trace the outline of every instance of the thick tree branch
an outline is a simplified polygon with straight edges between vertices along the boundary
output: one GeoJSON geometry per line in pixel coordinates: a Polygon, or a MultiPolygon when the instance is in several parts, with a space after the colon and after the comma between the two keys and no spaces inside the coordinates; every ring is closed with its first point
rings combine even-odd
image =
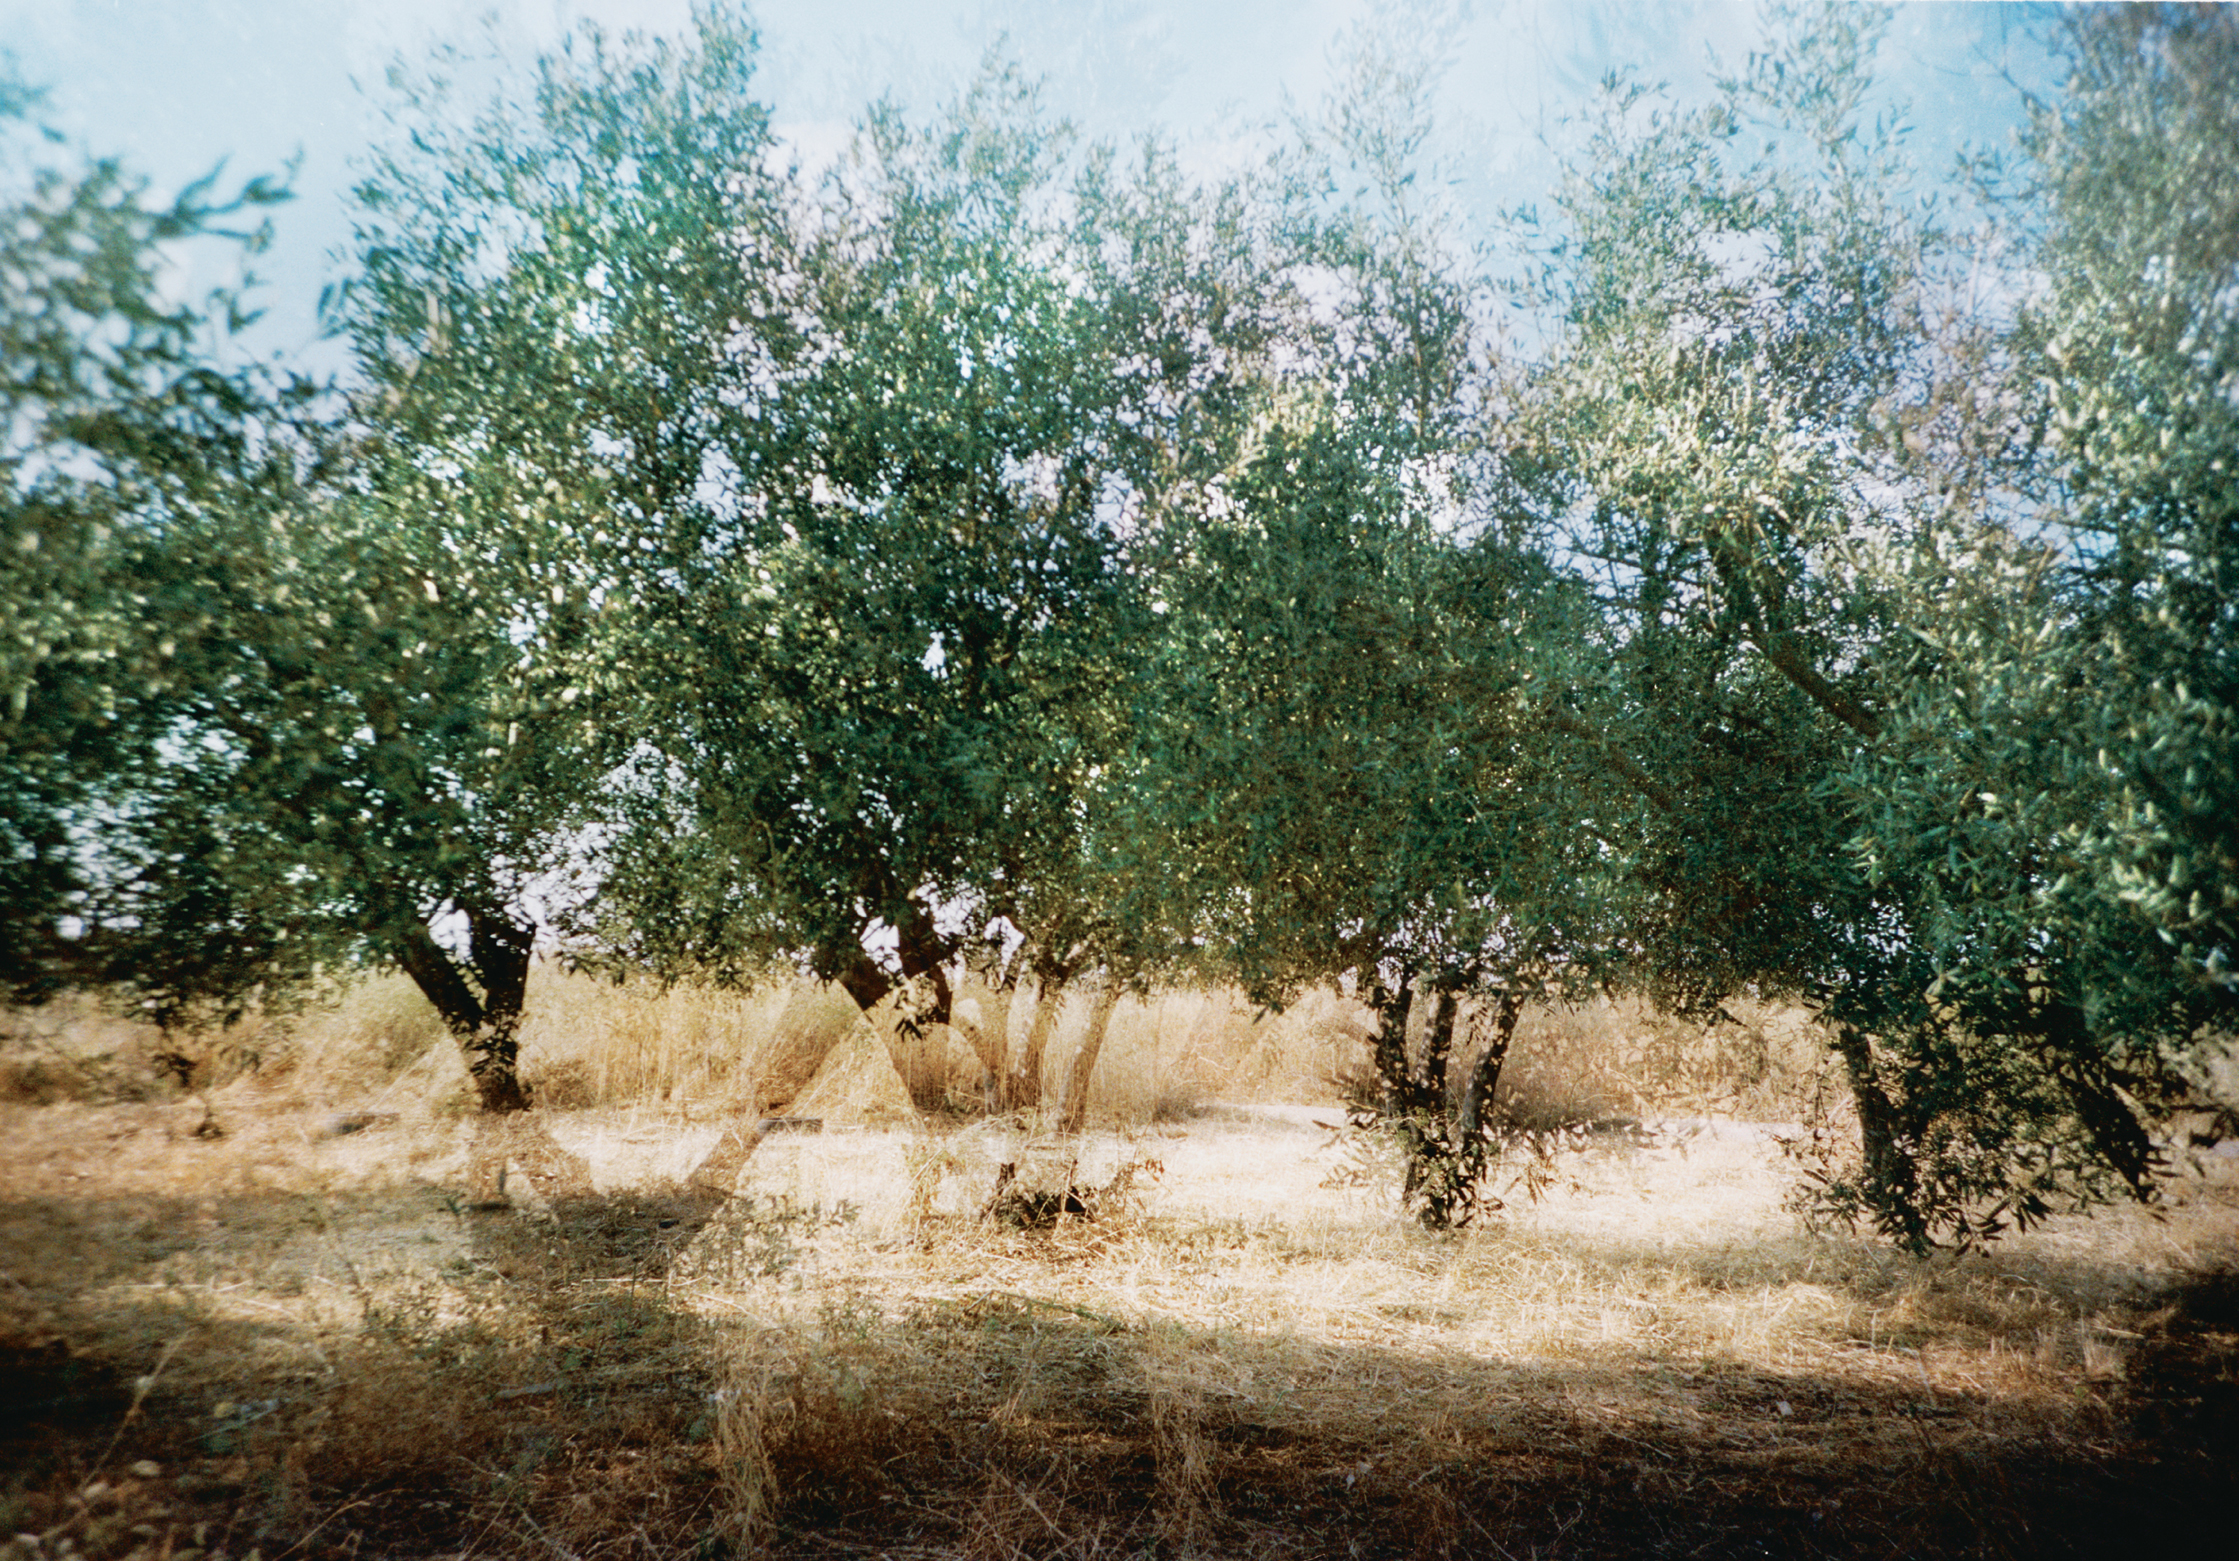
{"type": "Polygon", "coordinates": [[[1880,720],[1862,705],[1847,695],[1809,663],[1794,642],[1794,637],[1786,633],[1760,633],[1750,640],[1769,661],[1816,705],[1868,739],[1878,739],[1882,730],[1880,720]]]}
{"type": "Polygon", "coordinates": [[[1604,765],[1631,785],[1661,812],[1675,815],[1679,810],[1677,800],[1668,789],[1635,760],[1607,740],[1602,733],[1581,717],[1550,700],[1541,709],[1550,724],[1587,744],[1604,765]]]}
{"type": "Polygon", "coordinates": [[[393,956],[436,1009],[453,1035],[463,1041],[478,1034],[488,1019],[482,1001],[423,924],[402,918],[386,934],[393,956]]]}

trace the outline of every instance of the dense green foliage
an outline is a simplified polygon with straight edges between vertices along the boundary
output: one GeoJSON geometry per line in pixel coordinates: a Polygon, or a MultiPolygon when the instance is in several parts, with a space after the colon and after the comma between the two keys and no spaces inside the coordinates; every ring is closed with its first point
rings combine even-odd
{"type": "Polygon", "coordinates": [[[366,381],[353,416],[363,503],[388,517],[383,532],[398,552],[380,576],[398,587],[401,661],[380,668],[375,681],[417,696],[408,706],[382,695],[401,723],[385,800],[412,833],[386,835],[356,881],[393,880],[396,934],[376,951],[411,972],[470,1050],[487,1104],[517,1101],[512,1042],[537,929],[584,897],[614,768],[635,750],[645,700],[631,678],[646,662],[618,625],[660,581],[659,559],[708,531],[711,441],[732,367],[759,335],[782,349],[788,335],[773,288],[753,284],[784,267],[765,116],[751,94],[752,38],[734,27],[711,26],[689,45],[586,36],[578,49],[544,60],[520,97],[501,96],[461,121],[439,74],[403,87],[415,134],[379,160],[357,191],[360,269],[337,304],[366,381]],[[439,918],[464,919],[466,940],[440,944],[428,929],[439,918]]]}
{"type": "Polygon", "coordinates": [[[1427,189],[1429,59],[1412,40],[1356,36],[1333,100],[1259,167],[1197,181],[1168,148],[1080,146],[1000,64],[930,121],[874,108],[846,156],[814,177],[786,164],[754,92],[752,31],[712,11],[676,41],[583,33],[510,93],[460,106],[434,73],[404,87],[397,140],[359,188],[356,264],[335,306],[358,367],[346,402],[210,369],[190,315],[154,303],[154,247],[216,220],[201,191],[156,211],[110,166],[35,177],[7,230],[5,879],[7,980],[21,998],[67,983],[118,984],[180,1021],[369,957],[410,971],[466,1046],[489,1107],[521,1105],[512,1041],[535,943],[617,970],[741,981],[792,964],[917,1023],[956,1020],[969,981],[993,1099],[1034,1104],[1050,1016],[1066,984],[1233,978],[1268,1003],[1339,981],[1379,1013],[1369,1113],[1405,1139],[1410,1207],[1437,1226],[1472,1218],[1500,1138],[1494,1092],[1519,1003],[1616,983],[1706,1016],[1738,992],[1806,1002],[1824,1022],[1858,1108],[1860,1153],[1819,1166],[1815,1205],[1912,1245],[1983,1239],[2065,1204],[2153,1191],[2158,1129],[2239,1025],[2239,664],[2233,642],[2239,442],[2239,30],[2222,14],[2125,8],[2062,23],[2070,80],[2032,115],[2015,167],[1964,192],[1996,243],[1945,224],[1874,81],[1876,12],[1774,15],[1763,51],[1696,105],[1614,79],[1552,211],[1507,250],[1471,250],[1427,189]],[[1040,990],[1024,1061],[1006,1056],[1011,993],[1040,990]]]}
{"type": "Polygon", "coordinates": [[[211,365],[201,350],[205,331],[237,319],[238,297],[223,291],[195,306],[165,298],[161,247],[195,243],[255,248],[260,234],[226,227],[285,196],[261,179],[220,201],[207,180],[160,204],[113,160],[56,168],[37,160],[36,95],[0,78],[0,122],[10,178],[0,215],[0,821],[0,983],[11,1000],[36,1000],[68,984],[120,984],[170,1019],[209,997],[222,1009],[238,1003],[271,966],[300,971],[303,954],[222,884],[223,832],[111,827],[157,814],[146,780],[183,707],[225,675],[221,605],[234,591],[230,538],[254,532],[292,493],[295,463],[280,435],[301,395],[211,365]],[[180,936],[139,937],[154,922],[180,936]]]}
{"type": "Polygon", "coordinates": [[[1113,518],[1133,503],[1152,430],[1121,416],[1132,390],[1111,291],[1072,251],[1053,140],[1017,83],[993,74],[935,131],[876,114],[849,162],[797,197],[792,310],[803,334],[790,362],[735,360],[710,447],[737,487],[703,532],[666,542],[636,630],[664,662],[647,668],[648,745],[635,764],[610,911],[626,920],[632,956],[666,969],[773,959],[795,950],[870,1007],[903,977],[930,983],[928,1022],[949,1019],[946,967],[970,922],[1004,915],[1048,944],[1058,926],[1090,914],[1087,789],[1112,740],[1112,692],[1140,605],[1113,518]],[[864,939],[882,925],[896,945],[880,959],[864,939]]]}

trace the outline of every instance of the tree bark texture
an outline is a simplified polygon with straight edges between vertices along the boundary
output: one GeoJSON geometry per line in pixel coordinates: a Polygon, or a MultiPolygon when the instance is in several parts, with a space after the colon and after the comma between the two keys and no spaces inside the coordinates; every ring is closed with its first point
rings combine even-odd
{"type": "Polygon", "coordinates": [[[1522,998],[1517,992],[1502,990],[1495,997],[1490,1036],[1471,1073],[1463,1093],[1460,1108],[1460,1125],[1464,1135],[1475,1135],[1481,1130],[1495,1097],[1501,1072],[1510,1049],[1522,1007],[1522,998]]]}
{"type": "Polygon", "coordinates": [[[1838,1020],[1832,1024],[1835,1048],[1842,1060],[1858,1111],[1869,1196],[1874,1206],[1895,1212],[1904,1224],[1898,1234],[1915,1245],[1925,1241],[1927,1233],[1919,1214],[1918,1178],[1909,1145],[1905,1142],[1897,1104],[1884,1087],[1874,1060],[1871,1036],[1855,1026],[1838,1020]]]}

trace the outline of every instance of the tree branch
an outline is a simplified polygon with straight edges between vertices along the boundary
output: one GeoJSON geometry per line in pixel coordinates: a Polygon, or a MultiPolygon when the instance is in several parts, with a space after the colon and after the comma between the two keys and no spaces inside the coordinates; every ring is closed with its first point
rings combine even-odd
{"type": "Polygon", "coordinates": [[[1809,663],[1794,644],[1792,635],[1784,633],[1766,633],[1752,636],[1750,641],[1762,654],[1816,705],[1868,739],[1879,739],[1882,730],[1880,721],[1870,711],[1847,695],[1809,663]]]}
{"type": "Polygon", "coordinates": [[[1608,741],[1603,734],[1581,717],[1550,700],[1542,707],[1545,717],[1560,730],[1585,742],[1606,766],[1630,784],[1661,812],[1675,815],[1679,810],[1678,802],[1668,789],[1636,761],[1608,741]]]}

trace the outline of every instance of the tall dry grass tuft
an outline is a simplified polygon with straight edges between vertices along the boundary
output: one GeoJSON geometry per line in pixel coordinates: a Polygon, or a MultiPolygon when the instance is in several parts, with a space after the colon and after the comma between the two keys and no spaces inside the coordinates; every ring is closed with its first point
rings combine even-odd
{"type": "MultiPolygon", "coordinates": [[[[521,1035],[522,1074],[541,1107],[562,1111],[604,1107],[651,1107],[684,1117],[751,1114],[764,1104],[758,1092],[789,1046],[816,1052],[856,1020],[853,1005],[837,990],[804,983],[781,983],[746,991],[644,982],[617,984],[539,964],[533,971],[521,1035]]],[[[352,982],[300,1013],[263,1023],[271,1040],[257,1068],[240,1080],[270,1104],[460,1115],[473,1109],[471,1087],[452,1041],[433,1008],[406,977],[381,973],[352,982]]]]}
{"type": "Polygon", "coordinates": [[[666,988],[648,981],[617,984],[543,966],[536,973],[522,1034],[523,1074],[541,1104],[557,1109],[626,1105],[682,1105],[718,1115],[756,1111],[767,1052],[798,1035],[836,1036],[855,1020],[853,1005],[836,990],[791,982],[738,991],[683,984],[666,988]]]}
{"type": "MultiPolygon", "coordinates": [[[[1235,990],[1187,988],[1122,999],[1114,1011],[1089,1093],[1088,1124],[1116,1130],[1185,1119],[1211,1103],[1335,1103],[1334,1079],[1365,1054],[1365,1010],[1332,992],[1312,991],[1281,1013],[1258,1009],[1235,990]]],[[[1045,1066],[1045,1099],[1060,1087],[1086,1025],[1088,1002],[1069,1002],[1045,1066]]]]}
{"type": "Polygon", "coordinates": [[[285,1057],[288,1028],[283,1021],[255,1013],[236,1023],[209,1031],[167,1030],[113,1010],[84,994],[66,994],[37,1009],[0,1010],[0,1101],[37,1105],[153,1102],[216,1090],[285,1057]]]}
{"type": "Polygon", "coordinates": [[[1802,1009],[1753,1001],[1731,1002],[1714,1024],[1661,1013],[1640,999],[1596,996],[1577,1004],[1535,1004],[1521,1016],[1497,1097],[1509,1120],[1529,1129],[1675,1116],[1721,1116],[1743,1121],[1794,1122],[1806,1117],[1825,1086],[1830,1053],[1822,1033],[1802,1009]]]}
{"type": "Polygon", "coordinates": [[[731,1365],[726,1382],[717,1392],[717,1410],[711,1439],[721,1500],[716,1532],[737,1554],[763,1554],[773,1536],[781,1494],[770,1448],[774,1422],[782,1412],[776,1361],[767,1350],[741,1351],[731,1365]]]}
{"type": "Polygon", "coordinates": [[[799,1314],[780,1316],[757,1327],[734,1350],[717,1393],[710,1440],[721,1498],[719,1529],[731,1545],[749,1553],[765,1553],[782,1523],[858,1511],[893,1495],[889,1465],[909,1452],[906,1432],[926,1364],[892,1333],[877,1307],[843,1293],[799,1314]]]}
{"type": "Polygon", "coordinates": [[[369,976],[339,989],[327,1001],[291,1017],[286,1026],[286,1043],[251,1083],[258,1091],[316,1106],[350,1105],[370,1108],[396,1101],[459,1113],[467,1109],[472,1089],[440,1016],[407,977],[393,973],[369,976]]]}

